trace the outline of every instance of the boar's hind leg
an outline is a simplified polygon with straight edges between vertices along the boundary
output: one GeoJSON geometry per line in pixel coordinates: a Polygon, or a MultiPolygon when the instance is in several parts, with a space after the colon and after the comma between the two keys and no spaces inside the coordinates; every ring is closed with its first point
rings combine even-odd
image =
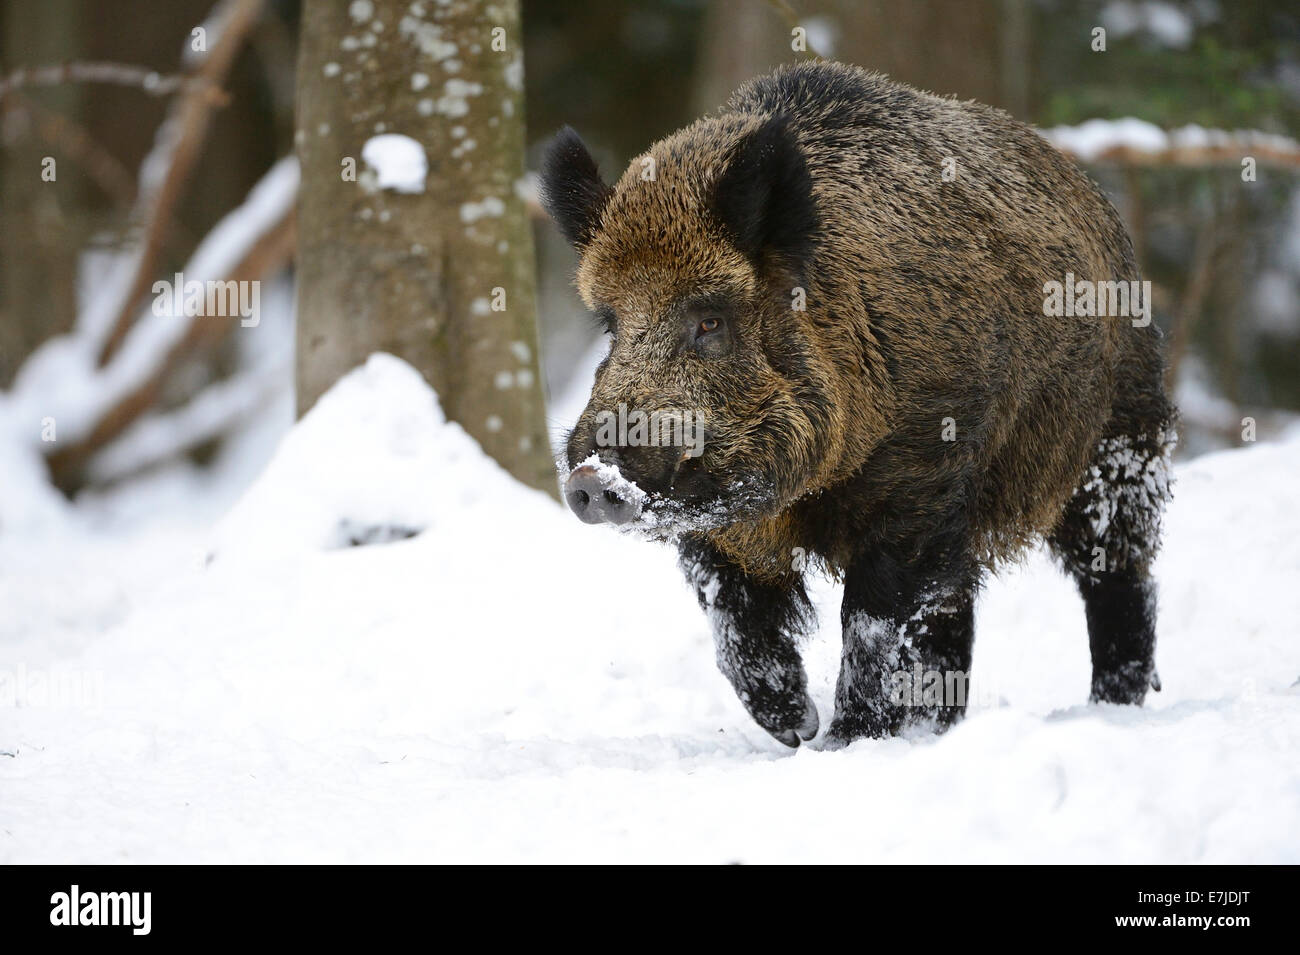
{"type": "Polygon", "coordinates": [[[814,615],[800,578],[787,587],[759,581],[747,575],[706,542],[687,539],[680,548],[681,565],[711,623],[719,667],[754,720],[773,737],[791,748],[816,736],[819,726],[818,711],[807,691],[806,675],[795,641],[808,627],[814,615]]]}
{"type": "Polygon", "coordinates": [[[943,731],[964,714],[974,635],[974,598],[978,585],[978,574],[970,569],[923,582],[885,557],[855,562],[846,579],[842,613],[843,637],[842,664],[836,690],[835,716],[827,736],[827,748],[841,747],[856,739],[893,736],[912,726],[943,731]]]}
{"type": "Polygon", "coordinates": [[[1099,443],[1085,477],[1067,505],[1048,544],[1076,583],[1084,600],[1092,664],[1091,701],[1141,705],[1148,687],[1160,689],[1154,663],[1156,611],[1156,588],[1149,569],[1158,548],[1162,510],[1168,495],[1168,454],[1174,441],[1171,428],[1161,426],[1110,434],[1099,443]]]}

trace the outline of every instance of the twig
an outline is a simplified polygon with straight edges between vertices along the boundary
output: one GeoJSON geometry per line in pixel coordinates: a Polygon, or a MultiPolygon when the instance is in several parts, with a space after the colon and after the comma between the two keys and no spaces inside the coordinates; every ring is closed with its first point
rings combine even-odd
{"type": "MultiPolygon", "coordinates": [[[[767,0],[769,6],[785,21],[787,26],[792,30],[804,26],[798,14],[786,0],[767,0]]],[[[815,58],[826,59],[812,44],[806,37],[806,26],[804,39],[806,51],[815,58]]]]}
{"type": "MultiPolygon", "coordinates": [[[[47,459],[53,482],[66,492],[77,490],[84,479],[84,467],[91,456],[121,434],[146,411],[154,406],[172,372],[185,356],[216,344],[239,322],[238,317],[228,318],[196,316],[191,318],[184,332],[148,376],[123,395],[102,414],[91,431],[72,445],[52,450],[47,459]]],[[[284,267],[292,260],[296,246],[296,219],[294,207],[290,205],[281,218],[258,239],[224,277],[224,281],[255,281],[284,267]]]]}
{"type": "MultiPolygon", "coordinates": [[[[90,179],[124,208],[130,209],[138,199],[135,179],[127,168],[97,139],[83,126],[63,114],[54,112],[19,94],[13,92],[2,104],[3,113],[14,111],[27,114],[23,124],[0,124],[6,133],[0,142],[6,148],[11,147],[19,137],[11,131],[33,126],[41,140],[53,148],[60,150],[87,172],[90,179]]],[[[192,237],[181,223],[173,217],[168,225],[170,236],[179,237],[183,244],[192,244],[192,237]]]]}
{"type": "Polygon", "coordinates": [[[228,434],[267,405],[272,397],[292,379],[290,362],[270,363],[210,384],[183,405],[171,411],[142,417],[113,442],[94,455],[86,466],[86,478],[96,486],[113,483],[179,458],[198,447],[228,434]]]}
{"type": "Polygon", "coordinates": [[[221,85],[247,33],[251,30],[261,11],[262,0],[222,0],[231,7],[216,42],[201,64],[197,75],[204,83],[191,89],[178,101],[175,120],[180,131],[165,175],[153,198],[150,219],[145,230],[141,253],[135,274],[100,352],[98,364],[101,368],[110,360],[125,338],[135,314],[137,305],[151,286],[158,260],[167,238],[172,207],[178,202],[199,155],[208,130],[213,102],[206,92],[209,87],[221,85]]]}
{"type": "Polygon", "coordinates": [[[162,74],[143,66],[110,62],[89,62],[79,61],[36,67],[21,67],[0,80],[0,96],[29,87],[60,85],[66,83],[100,83],[135,88],[151,96],[164,96],[172,94],[188,84],[202,81],[179,74],[162,74]]]}
{"type": "Polygon", "coordinates": [[[128,169],[82,126],[65,116],[46,109],[33,101],[16,93],[11,93],[2,104],[5,114],[16,112],[20,116],[26,114],[24,123],[6,123],[2,125],[5,135],[0,143],[7,148],[12,147],[21,137],[16,131],[34,126],[37,134],[43,142],[64,153],[87,172],[90,179],[121,206],[129,209],[136,199],[136,183],[128,169]]]}

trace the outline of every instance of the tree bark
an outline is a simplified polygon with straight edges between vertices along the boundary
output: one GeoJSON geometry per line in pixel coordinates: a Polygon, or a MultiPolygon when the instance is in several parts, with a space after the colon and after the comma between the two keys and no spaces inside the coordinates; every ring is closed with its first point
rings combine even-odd
{"type": "MultiPolygon", "coordinates": [[[[37,135],[38,117],[19,106],[23,129],[0,150],[0,249],[0,388],[9,388],[20,365],[43,340],[72,328],[76,313],[76,272],[78,251],[89,229],[84,209],[85,183],[74,161],[37,135]],[[55,180],[47,182],[42,177],[44,158],[55,159],[55,180]]],[[[5,70],[76,58],[83,44],[74,0],[49,0],[45,3],[13,4],[0,11],[1,47],[5,70]]],[[[69,117],[79,117],[83,90],[73,85],[32,92],[37,103],[69,117]]],[[[14,123],[15,117],[7,114],[6,123],[14,123]]]]}
{"type": "Polygon", "coordinates": [[[303,174],[300,196],[296,400],[301,415],[341,376],[376,350],[396,354],[419,370],[436,391],[445,414],[459,423],[517,479],[555,495],[556,483],[546,432],[536,333],[534,253],[526,209],[517,189],[524,174],[523,63],[518,0],[429,2],[402,0],[306,0],[299,63],[297,147],[303,174]],[[422,146],[429,166],[422,191],[405,192],[383,187],[361,155],[368,140],[383,133],[407,136],[422,146]]]}

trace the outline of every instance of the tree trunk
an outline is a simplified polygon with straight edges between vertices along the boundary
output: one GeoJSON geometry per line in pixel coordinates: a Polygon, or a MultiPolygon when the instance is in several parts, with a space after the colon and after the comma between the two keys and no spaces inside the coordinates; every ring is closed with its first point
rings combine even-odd
{"type": "MultiPolygon", "coordinates": [[[[4,116],[13,139],[0,145],[0,264],[0,388],[9,388],[20,365],[42,341],[72,328],[77,310],[76,285],[78,252],[89,230],[85,207],[85,183],[74,160],[38,134],[41,118],[20,105],[16,115],[4,116]],[[54,160],[52,182],[43,178],[45,158],[54,160]]],[[[82,45],[75,0],[49,0],[43,3],[7,5],[0,13],[3,72],[22,66],[34,67],[78,58],[82,45]]],[[[74,119],[79,117],[83,90],[71,84],[55,88],[24,91],[35,106],[74,119]]]]}
{"type": "Polygon", "coordinates": [[[493,457],[522,482],[556,494],[556,483],[546,432],[537,350],[534,253],[525,207],[516,190],[524,172],[522,49],[518,0],[411,3],[407,0],[306,0],[299,63],[297,148],[302,165],[299,243],[296,399],[300,415],[336,380],[375,351],[391,352],[416,367],[433,386],[448,417],[460,423],[493,457]],[[423,148],[428,170],[422,191],[390,189],[362,157],[368,140],[388,133],[411,138],[423,148]]]}

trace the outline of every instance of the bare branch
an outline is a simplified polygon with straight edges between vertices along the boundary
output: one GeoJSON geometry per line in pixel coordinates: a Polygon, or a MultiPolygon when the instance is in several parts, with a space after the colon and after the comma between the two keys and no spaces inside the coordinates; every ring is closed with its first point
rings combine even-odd
{"type": "Polygon", "coordinates": [[[0,79],[0,97],[12,92],[32,87],[42,87],[73,83],[99,83],[139,89],[148,95],[161,97],[172,94],[188,84],[202,84],[202,80],[178,74],[162,74],[143,66],[111,62],[90,62],[78,61],[54,65],[20,68],[0,79]]]}
{"type": "MultiPolygon", "coordinates": [[[[84,479],[84,469],[90,457],[123,433],[147,411],[156,405],[164,385],[184,357],[217,345],[238,323],[239,317],[196,316],[191,318],[183,333],[169,348],[156,367],[103,413],[89,433],[71,445],[59,448],[48,455],[47,461],[54,483],[66,491],[78,489],[84,479]]],[[[296,244],[296,220],[294,207],[291,203],[279,218],[254,243],[224,277],[224,281],[256,281],[285,267],[293,260],[296,244]]]]}
{"type": "Polygon", "coordinates": [[[93,456],[86,466],[86,477],[90,483],[100,486],[117,482],[179,458],[196,448],[230,433],[264,409],[278,393],[287,387],[292,376],[291,361],[273,362],[210,384],[183,405],[171,411],[142,416],[118,438],[93,456]]]}
{"type": "Polygon", "coordinates": [[[200,64],[197,76],[204,83],[191,88],[177,103],[174,118],[179,132],[167,171],[152,201],[150,218],[145,230],[141,253],[134,277],[126,292],[99,356],[98,364],[101,368],[112,358],[127,334],[139,303],[151,285],[160,255],[168,236],[168,223],[198,158],[209,127],[213,100],[206,94],[209,87],[221,85],[247,35],[260,15],[263,0],[222,0],[229,10],[216,42],[200,64]]]}

